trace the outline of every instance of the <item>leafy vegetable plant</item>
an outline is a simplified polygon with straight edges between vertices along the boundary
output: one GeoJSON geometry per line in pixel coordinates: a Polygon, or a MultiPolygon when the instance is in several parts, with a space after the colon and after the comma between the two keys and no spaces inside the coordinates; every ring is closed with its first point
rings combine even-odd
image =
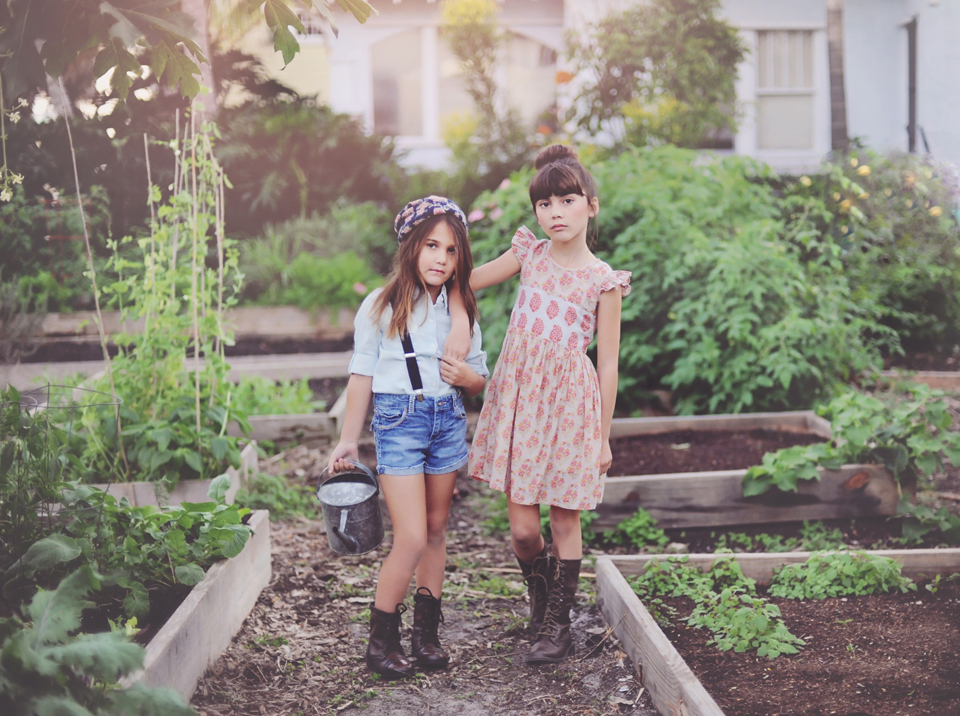
{"type": "Polygon", "coordinates": [[[869,595],[889,592],[898,588],[901,592],[916,590],[916,583],[901,574],[902,565],[893,559],[858,551],[815,553],[804,564],[786,564],[775,572],[768,592],[773,596],[794,599],[820,599],[856,595],[869,595]]]}

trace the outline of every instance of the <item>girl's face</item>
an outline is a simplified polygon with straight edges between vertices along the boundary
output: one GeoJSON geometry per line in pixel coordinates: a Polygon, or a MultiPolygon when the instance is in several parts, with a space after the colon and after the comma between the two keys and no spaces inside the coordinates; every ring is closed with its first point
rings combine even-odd
{"type": "Polygon", "coordinates": [[[457,249],[455,236],[451,228],[444,220],[435,225],[422,244],[418,260],[418,271],[427,288],[432,300],[436,300],[443,285],[453,276],[457,263],[457,249]]]}
{"type": "Polygon", "coordinates": [[[597,198],[589,199],[584,195],[574,193],[563,196],[552,195],[549,199],[541,199],[536,204],[536,213],[538,222],[551,240],[561,242],[571,241],[577,239],[585,241],[589,219],[597,215],[598,203],[597,198]]]}

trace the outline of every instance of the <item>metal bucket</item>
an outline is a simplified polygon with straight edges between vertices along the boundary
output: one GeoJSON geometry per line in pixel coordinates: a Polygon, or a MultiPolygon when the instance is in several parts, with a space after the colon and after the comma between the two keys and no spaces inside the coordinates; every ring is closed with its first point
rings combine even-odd
{"type": "Polygon", "coordinates": [[[378,480],[368,468],[361,464],[352,461],[353,470],[329,475],[325,468],[318,479],[317,496],[321,504],[328,539],[331,549],[340,554],[355,555],[366,553],[380,546],[384,538],[384,531],[380,509],[378,480]]]}

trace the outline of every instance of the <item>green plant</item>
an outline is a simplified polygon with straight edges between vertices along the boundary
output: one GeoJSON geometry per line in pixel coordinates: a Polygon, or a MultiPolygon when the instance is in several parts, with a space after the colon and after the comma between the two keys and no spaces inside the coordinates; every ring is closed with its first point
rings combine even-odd
{"type": "Polygon", "coordinates": [[[663,530],[656,526],[658,522],[642,507],[637,509],[634,515],[621,521],[614,530],[604,533],[605,540],[618,545],[628,544],[638,548],[650,546],[661,549],[667,545],[670,541],[663,530]]]}
{"type": "Polygon", "coordinates": [[[916,583],[901,575],[902,565],[893,559],[857,551],[814,553],[804,564],[787,564],[777,570],[772,578],[769,590],[771,596],[795,599],[814,599],[883,593],[898,589],[902,592],[916,589],[916,583]]]}
{"type": "Polygon", "coordinates": [[[6,714],[72,714],[78,716],[137,713],[146,716],[186,716],[194,713],[172,689],[145,688],[141,683],[124,690],[118,687],[119,678],[132,674],[143,667],[145,649],[129,642],[125,630],[91,634],[74,634],[80,628],[82,611],[90,605],[86,598],[90,592],[100,588],[103,579],[87,564],[68,574],[50,591],[39,591],[23,609],[23,619],[16,616],[0,619],[0,709],[6,714]]]}
{"type": "Polygon", "coordinates": [[[761,494],[772,487],[785,491],[796,491],[799,479],[818,479],[817,466],[836,469],[843,464],[883,463],[901,484],[911,485],[920,477],[930,475],[947,461],[954,465],[960,465],[960,434],[949,430],[952,420],[940,391],[934,391],[922,384],[911,384],[905,388],[906,394],[880,394],[869,396],[853,389],[846,389],[818,412],[830,420],[833,436],[830,442],[789,448],[764,455],[762,464],[749,469],[743,482],[745,496],[761,494]]]}
{"type": "Polygon", "coordinates": [[[237,410],[246,415],[289,415],[320,412],[326,409],[326,401],[313,399],[313,392],[306,377],[295,382],[287,380],[276,381],[260,376],[246,374],[242,375],[234,390],[232,401],[237,410]]]}
{"type": "Polygon", "coordinates": [[[239,490],[235,498],[236,504],[252,510],[264,509],[269,510],[271,521],[280,521],[301,517],[312,518],[316,516],[318,504],[313,487],[299,484],[292,484],[284,477],[262,473],[250,481],[247,486],[239,490]]]}
{"type": "Polygon", "coordinates": [[[748,50],[734,26],[716,16],[721,7],[721,0],[655,0],[609,13],[571,43],[570,53],[579,71],[589,78],[583,85],[578,96],[579,125],[594,134],[603,129],[612,132],[617,139],[641,146],[648,143],[671,143],[690,148],[715,143],[721,132],[733,132],[736,128],[736,90],[737,68],[748,50]]]}
{"type": "Polygon", "coordinates": [[[381,283],[380,277],[374,273],[367,263],[353,252],[348,252],[326,259],[304,252],[298,254],[288,268],[289,281],[288,285],[272,284],[258,297],[258,303],[269,305],[293,305],[308,310],[320,308],[357,308],[369,291],[381,283]]]}
{"type": "Polygon", "coordinates": [[[252,532],[241,520],[249,511],[223,502],[231,480],[225,474],[213,480],[209,492],[210,502],[184,503],[176,508],[133,507],[96,488],[86,485],[67,487],[61,493],[61,508],[56,529],[33,545],[2,574],[3,594],[7,600],[18,594],[22,599],[39,585],[54,583],[58,577],[79,565],[88,564],[104,575],[105,590],[98,594],[107,612],[120,606],[127,617],[144,619],[150,612],[150,598],[173,593],[183,593],[202,579],[207,568],[216,561],[239,555],[252,532]]]}

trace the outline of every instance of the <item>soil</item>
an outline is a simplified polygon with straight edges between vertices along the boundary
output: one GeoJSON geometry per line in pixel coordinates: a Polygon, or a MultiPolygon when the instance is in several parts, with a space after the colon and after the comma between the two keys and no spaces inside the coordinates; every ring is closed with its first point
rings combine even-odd
{"type": "MultiPolygon", "coordinates": [[[[411,716],[415,714],[458,714],[465,716],[616,714],[656,715],[638,672],[610,632],[596,606],[592,567],[587,558],[574,612],[575,653],[562,664],[528,667],[522,662],[530,643],[525,624],[528,607],[519,571],[504,533],[488,534],[484,524],[490,492],[461,475],[458,499],[452,504],[441,638],[453,661],[446,671],[425,673],[408,682],[385,682],[368,673],[363,662],[369,614],[378,569],[386,547],[361,556],[341,556],[329,550],[321,520],[272,524],[273,579],[231,645],[201,681],[191,704],[202,714],[333,714],[359,708],[372,716],[411,716]]],[[[270,459],[262,468],[306,482],[325,464],[325,452],[300,447],[270,459]]],[[[361,445],[361,459],[370,466],[375,462],[370,441],[361,445]]],[[[404,644],[409,644],[410,612],[404,616],[404,644]]],[[[389,545],[389,519],[383,509],[389,545]]]]}
{"type": "Polygon", "coordinates": [[[314,400],[320,400],[325,401],[327,411],[331,410],[339,397],[346,387],[349,377],[338,377],[334,378],[309,379],[308,384],[313,394],[314,400]]]}
{"type": "MultiPolygon", "coordinates": [[[[932,594],[922,586],[915,592],[873,596],[800,601],[774,598],[769,600],[780,607],[787,628],[808,643],[797,654],[770,660],[756,656],[755,652],[738,653],[720,651],[715,645],[706,645],[709,633],[682,625],[664,630],[709,693],[729,716],[825,716],[832,713],[838,716],[944,716],[960,714],[960,658],[956,646],[960,637],[960,584],[949,581],[932,594]]],[[[691,600],[673,600],[684,617],[693,609],[691,600]]]]}
{"type": "Polygon", "coordinates": [[[797,445],[807,445],[824,441],[820,436],[760,429],[748,431],[680,431],[656,435],[632,436],[612,439],[613,464],[607,476],[663,474],[698,471],[745,469],[761,463],[765,453],[797,445]]]}

